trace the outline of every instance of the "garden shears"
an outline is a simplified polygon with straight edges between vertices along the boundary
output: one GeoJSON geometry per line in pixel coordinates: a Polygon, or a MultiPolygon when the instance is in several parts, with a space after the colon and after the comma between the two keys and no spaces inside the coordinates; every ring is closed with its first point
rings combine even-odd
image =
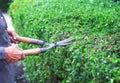
{"type": "Polygon", "coordinates": [[[50,44],[45,42],[41,40],[24,37],[18,36],[16,38],[17,41],[24,42],[30,44],[40,45],[43,46],[48,46],[45,48],[37,48],[25,50],[23,50],[23,53],[27,56],[36,54],[43,53],[52,48],[59,46],[67,46],[65,45],[73,44],[73,40],[75,39],[70,38],[63,40],[61,40],[61,41],[50,44]]]}

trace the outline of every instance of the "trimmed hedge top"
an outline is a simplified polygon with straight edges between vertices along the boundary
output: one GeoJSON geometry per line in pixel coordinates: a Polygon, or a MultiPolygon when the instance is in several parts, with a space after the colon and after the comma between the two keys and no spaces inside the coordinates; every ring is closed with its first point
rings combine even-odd
{"type": "MultiPolygon", "coordinates": [[[[72,45],[65,47],[61,48],[61,47],[53,49],[43,54],[42,55],[41,53],[39,57],[28,57],[25,62],[26,62],[26,70],[28,74],[28,80],[32,83],[106,83],[118,83],[120,80],[120,61],[119,57],[120,53],[120,20],[119,16],[120,12],[119,0],[118,2],[114,2],[110,0],[38,0],[15,0],[10,7],[10,15],[12,16],[13,22],[17,32],[21,35],[24,36],[40,39],[49,42],[53,42],[61,40],[69,37],[73,37],[76,39],[76,43],[72,45]]],[[[33,48],[35,46],[23,44],[21,45],[24,49],[33,48]]]]}

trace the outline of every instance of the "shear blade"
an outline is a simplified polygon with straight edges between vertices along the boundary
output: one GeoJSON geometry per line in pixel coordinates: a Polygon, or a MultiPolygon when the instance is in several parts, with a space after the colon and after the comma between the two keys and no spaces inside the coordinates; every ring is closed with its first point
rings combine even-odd
{"type": "Polygon", "coordinates": [[[56,43],[65,43],[73,41],[71,40],[73,39],[69,38],[58,42],[56,43]]]}
{"type": "Polygon", "coordinates": [[[73,40],[69,38],[70,39],[66,39],[56,43],[57,46],[64,46],[69,44],[73,44],[73,40]]]}

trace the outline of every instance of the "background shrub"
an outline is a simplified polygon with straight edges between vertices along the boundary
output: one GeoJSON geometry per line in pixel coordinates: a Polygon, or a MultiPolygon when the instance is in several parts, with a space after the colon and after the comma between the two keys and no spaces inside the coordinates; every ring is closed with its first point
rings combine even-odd
{"type": "MultiPolygon", "coordinates": [[[[27,57],[25,61],[26,65],[26,71],[28,75],[28,80],[32,83],[119,83],[120,81],[120,17],[119,19],[120,11],[119,0],[117,3],[112,1],[113,0],[38,0],[15,0],[10,7],[10,14],[12,17],[15,29],[22,36],[26,36],[28,37],[40,39],[50,43],[64,39],[69,37],[73,37],[77,40],[75,44],[64,47],[60,47],[52,49],[43,54],[38,55],[40,56],[35,56],[27,57]]],[[[37,46],[25,44],[21,44],[22,48],[26,49],[33,48],[37,47],[37,46]]]]}

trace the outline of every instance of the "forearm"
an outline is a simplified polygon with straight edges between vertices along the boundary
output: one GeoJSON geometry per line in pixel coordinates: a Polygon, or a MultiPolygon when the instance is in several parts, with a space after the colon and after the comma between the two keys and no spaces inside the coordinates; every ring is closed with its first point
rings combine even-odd
{"type": "Polygon", "coordinates": [[[4,47],[0,47],[0,60],[5,59],[5,51],[4,47]]]}

